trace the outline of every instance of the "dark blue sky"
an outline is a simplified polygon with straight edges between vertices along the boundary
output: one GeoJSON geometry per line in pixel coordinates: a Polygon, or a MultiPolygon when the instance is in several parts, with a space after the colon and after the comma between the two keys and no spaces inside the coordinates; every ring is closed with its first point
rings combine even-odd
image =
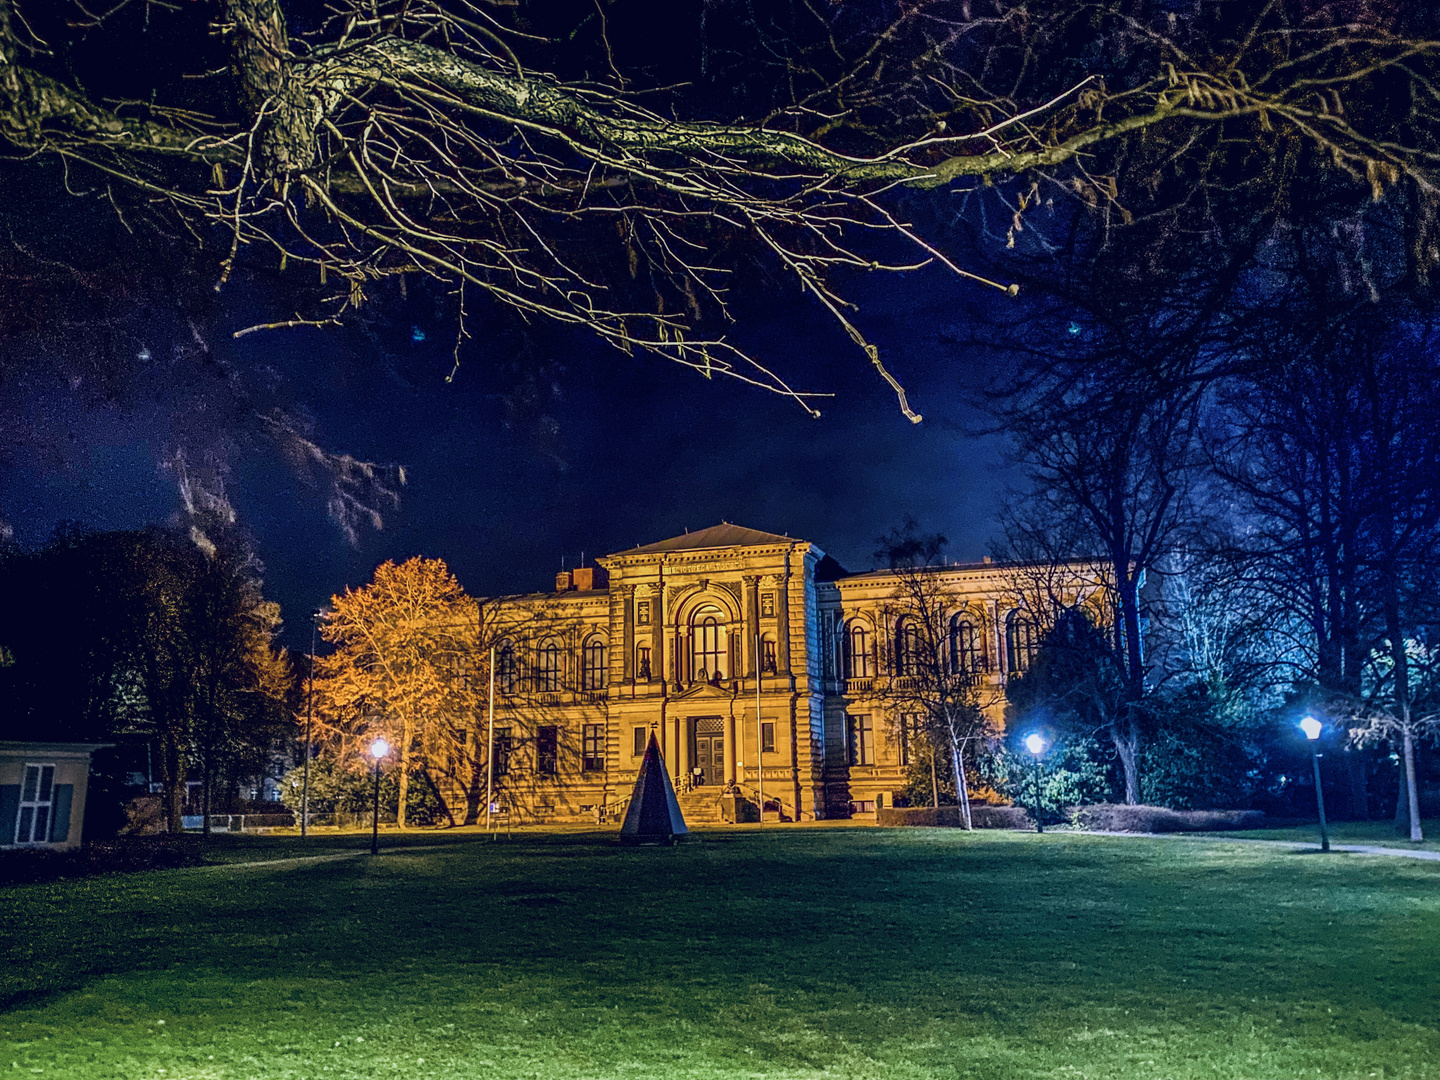
{"type": "Polygon", "coordinates": [[[852,569],[867,567],[876,537],[911,514],[926,530],[946,533],[953,558],[979,558],[995,534],[995,497],[1007,482],[997,441],[966,434],[978,421],[965,402],[983,377],[983,359],[947,341],[964,336],[965,305],[990,302],[975,285],[927,271],[863,282],[859,320],[926,419],[911,426],[866,358],[802,296],[777,298],[736,333],[798,388],[836,393],[814,421],[791,401],[722,378],[712,381],[654,358],[631,358],[579,336],[544,332],[524,343],[514,333],[477,330],[455,382],[447,385],[452,328],[440,304],[415,305],[366,330],[296,330],[227,337],[252,314],[236,301],[203,330],[210,353],[187,355],[183,335],[157,327],[155,351],[176,357],[152,363],[120,399],[95,401],[82,385],[36,385],[24,395],[24,423],[31,437],[0,456],[0,514],[22,543],[41,543],[65,518],[105,530],[173,519],[180,507],[174,472],[161,464],[179,446],[191,462],[222,461],[229,499],[259,545],[269,595],[283,603],[291,644],[298,644],[307,611],[346,585],[363,585],[379,562],[417,554],[445,558],[467,589],[477,594],[545,587],[559,566],[725,520],[812,539],[852,569]],[[332,451],[405,466],[408,483],[379,531],[364,528],[353,545],[327,516],[325,487],[297,472],[264,436],[256,417],[276,403],[310,418],[315,441],[332,451]]]}

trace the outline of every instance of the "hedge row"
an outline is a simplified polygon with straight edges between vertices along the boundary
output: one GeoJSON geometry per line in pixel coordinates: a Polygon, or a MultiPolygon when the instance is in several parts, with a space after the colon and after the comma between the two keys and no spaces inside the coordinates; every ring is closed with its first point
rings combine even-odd
{"type": "Polygon", "coordinates": [[[85,876],[114,872],[129,872],[201,865],[204,861],[199,841],[189,837],[158,837],[125,837],[113,841],[87,842],[80,848],[62,852],[40,849],[17,849],[0,852],[0,884],[16,884],[85,876]]]}
{"type": "MultiPolygon", "coordinates": [[[[937,808],[881,808],[876,811],[877,826],[926,826],[963,827],[959,806],[942,806],[937,808]]],[[[1033,828],[1033,820],[1025,809],[1014,806],[977,806],[970,808],[973,827],[979,829],[1020,829],[1033,828]]]]}

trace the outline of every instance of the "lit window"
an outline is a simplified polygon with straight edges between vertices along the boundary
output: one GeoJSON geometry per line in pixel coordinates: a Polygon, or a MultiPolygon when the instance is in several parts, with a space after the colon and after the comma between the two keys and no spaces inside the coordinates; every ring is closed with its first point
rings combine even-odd
{"type": "Polygon", "coordinates": [[[849,764],[854,765],[872,765],[874,761],[874,738],[872,718],[868,715],[848,717],[850,738],[849,743],[849,764]]]}
{"type": "Polygon", "coordinates": [[[599,636],[593,636],[584,645],[583,656],[582,689],[589,691],[597,691],[603,689],[605,684],[606,645],[599,636]]]}
{"type": "Polygon", "coordinates": [[[869,632],[863,623],[851,622],[846,629],[844,636],[844,658],[845,679],[863,679],[871,677],[871,656],[869,632]]]}
{"type": "Polygon", "coordinates": [[[697,612],[693,623],[694,663],[695,678],[699,680],[712,681],[725,678],[725,643],[723,615],[714,607],[705,607],[697,612]]]}
{"type": "Polygon", "coordinates": [[[586,771],[603,771],[605,767],[603,744],[604,726],[599,724],[589,724],[582,727],[582,769],[586,771]]]}

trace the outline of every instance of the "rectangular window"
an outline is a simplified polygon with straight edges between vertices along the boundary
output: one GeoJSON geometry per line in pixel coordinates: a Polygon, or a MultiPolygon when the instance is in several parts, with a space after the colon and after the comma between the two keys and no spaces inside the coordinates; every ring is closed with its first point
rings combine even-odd
{"type": "Polygon", "coordinates": [[[872,765],[874,761],[874,749],[872,720],[869,715],[849,716],[850,741],[850,765],[872,765]]]}
{"type": "Polygon", "coordinates": [[[512,728],[496,728],[494,732],[493,755],[493,774],[498,777],[508,775],[510,771],[512,752],[512,728]]]}
{"type": "Polygon", "coordinates": [[[632,753],[634,757],[642,757],[648,745],[648,728],[641,726],[637,726],[633,728],[633,748],[632,753]]]}
{"type": "Polygon", "coordinates": [[[536,771],[543,775],[556,775],[558,771],[558,736],[559,728],[555,726],[542,726],[537,729],[536,742],[536,771]]]}
{"type": "Polygon", "coordinates": [[[603,771],[605,767],[603,744],[603,738],[604,726],[599,724],[589,724],[582,727],[582,769],[586,771],[603,771]]]}
{"type": "Polygon", "coordinates": [[[775,752],[775,724],[772,722],[763,722],[761,725],[761,732],[762,752],[775,752]]]}
{"type": "Polygon", "coordinates": [[[849,805],[851,815],[876,813],[876,804],[874,800],[859,800],[852,801],[849,805]]]}
{"type": "Polygon", "coordinates": [[[55,768],[54,764],[26,764],[14,839],[15,844],[46,843],[50,842],[50,831],[55,768]]]}

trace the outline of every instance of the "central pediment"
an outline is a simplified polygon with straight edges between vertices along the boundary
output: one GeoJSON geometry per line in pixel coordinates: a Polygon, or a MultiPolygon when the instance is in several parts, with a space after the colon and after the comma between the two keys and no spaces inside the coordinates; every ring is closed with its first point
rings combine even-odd
{"type": "Polygon", "coordinates": [[[698,682],[693,685],[675,694],[673,699],[700,700],[710,699],[715,700],[730,700],[734,695],[722,685],[717,685],[707,682],[698,682]]]}

